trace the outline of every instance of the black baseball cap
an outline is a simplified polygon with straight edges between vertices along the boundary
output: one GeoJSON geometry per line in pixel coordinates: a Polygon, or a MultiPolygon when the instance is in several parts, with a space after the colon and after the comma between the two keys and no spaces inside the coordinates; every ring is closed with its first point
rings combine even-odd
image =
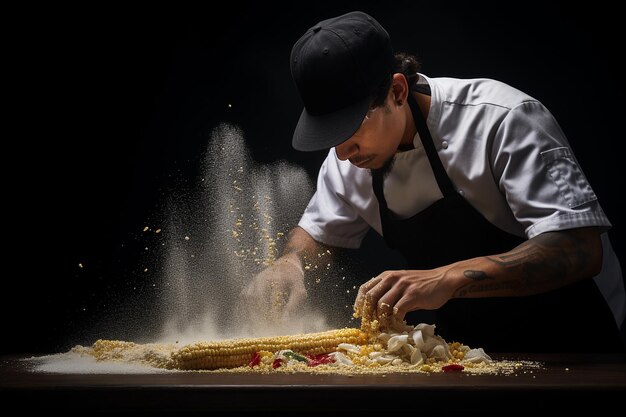
{"type": "Polygon", "coordinates": [[[292,145],[297,151],[316,151],[336,146],[348,139],[358,130],[370,106],[370,100],[376,89],[391,73],[394,62],[393,48],[388,33],[374,18],[361,11],[355,11],[340,16],[321,21],[306,31],[302,37],[294,44],[291,54],[291,71],[294,82],[305,105],[293,135],[292,145]]]}

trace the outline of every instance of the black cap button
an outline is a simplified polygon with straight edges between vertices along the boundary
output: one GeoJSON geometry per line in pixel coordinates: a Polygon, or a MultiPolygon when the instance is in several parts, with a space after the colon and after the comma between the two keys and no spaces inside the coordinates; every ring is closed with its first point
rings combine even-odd
{"type": "Polygon", "coordinates": [[[320,31],[321,30],[321,26],[318,25],[318,26],[313,27],[312,29],[314,33],[316,33],[320,31]]]}

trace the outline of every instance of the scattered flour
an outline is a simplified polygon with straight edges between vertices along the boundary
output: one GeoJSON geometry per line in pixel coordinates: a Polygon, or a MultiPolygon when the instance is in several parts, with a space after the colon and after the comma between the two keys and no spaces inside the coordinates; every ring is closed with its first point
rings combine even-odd
{"type": "Polygon", "coordinates": [[[175,370],[168,370],[154,367],[134,362],[110,361],[97,361],[93,356],[75,351],[70,351],[65,353],[27,358],[22,359],[33,367],[30,369],[35,372],[70,374],[149,374],[178,372],[175,370]]]}

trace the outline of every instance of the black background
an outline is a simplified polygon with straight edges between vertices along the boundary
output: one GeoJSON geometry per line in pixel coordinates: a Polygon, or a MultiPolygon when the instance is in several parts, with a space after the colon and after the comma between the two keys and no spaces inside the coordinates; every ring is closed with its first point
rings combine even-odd
{"type": "MultiPolygon", "coordinates": [[[[613,226],[611,238],[620,259],[626,243],[620,147],[625,107],[623,71],[621,67],[623,28],[618,12],[600,1],[579,9],[564,2],[411,2],[310,2],[283,5],[226,3],[218,10],[122,9],[63,9],[26,11],[14,16],[19,23],[11,30],[5,67],[10,68],[7,125],[13,127],[4,139],[5,228],[5,251],[2,290],[3,331],[9,342],[2,345],[2,352],[51,352],[94,340],[81,340],[81,329],[92,328],[112,304],[140,281],[141,229],[153,215],[166,192],[196,175],[201,154],[212,129],[221,121],[235,122],[244,130],[253,158],[262,163],[285,159],[304,167],[313,180],[326,153],[298,153],[291,148],[291,135],[302,107],[289,73],[289,55],[293,42],[316,21],[357,9],[371,13],[389,31],[396,49],[417,54],[423,61],[422,71],[431,77],[494,78],[514,86],[542,101],[558,119],[613,226]]],[[[379,251],[379,243],[371,239],[364,251],[379,251]]],[[[384,252],[374,269],[385,264],[384,252]]],[[[145,302],[136,308],[150,309],[145,302]]]]}

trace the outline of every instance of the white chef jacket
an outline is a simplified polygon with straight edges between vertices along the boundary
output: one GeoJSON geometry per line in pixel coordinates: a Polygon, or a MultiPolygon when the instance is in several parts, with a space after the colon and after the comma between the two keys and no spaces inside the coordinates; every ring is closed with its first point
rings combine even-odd
{"type": "MultiPolygon", "coordinates": [[[[577,161],[562,130],[550,112],[539,101],[516,89],[498,81],[487,79],[430,78],[419,73],[419,83],[430,87],[431,101],[427,124],[445,170],[459,193],[490,222],[501,229],[518,236],[530,238],[545,232],[597,225],[606,231],[611,226],[577,161]]],[[[358,248],[370,227],[382,235],[378,201],[373,192],[370,171],[339,160],[333,147],[319,170],[316,190],[298,224],[317,241],[336,247],[358,248]]],[[[390,210],[403,219],[415,215],[442,197],[420,139],[417,133],[414,139],[414,149],[397,153],[392,168],[384,182],[384,194],[390,210]]],[[[595,281],[610,307],[618,324],[624,320],[626,299],[620,264],[611,246],[607,233],[602,233],[603,267],[595,281]]]]}

